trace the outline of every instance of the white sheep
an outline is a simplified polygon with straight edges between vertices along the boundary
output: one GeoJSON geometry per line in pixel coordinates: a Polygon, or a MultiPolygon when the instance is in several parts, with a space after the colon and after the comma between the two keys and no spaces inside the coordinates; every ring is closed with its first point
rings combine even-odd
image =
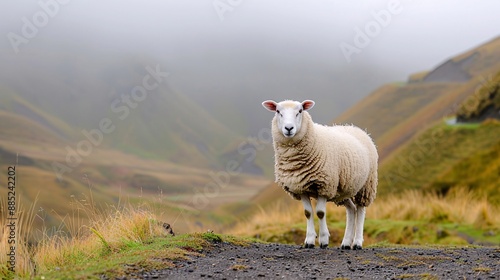
{"type": "Polygon", "coordinates": [[[304,244],[305,248],[314,248],[316,235],[311,201],[311,197],[317,199],[316,212],[320,222],[319,235],[319,243],[321,248],[327,248],[329,241],[329,233],[325,219],[327,201],[333,201],[336,205],[345,205],[347,219],[344,238],[341,244],[341,249],[362,249],[364,224],[366,207],[370,205],[376,197],[378,154],[375,146],[371,138],[366,132],[355,126],[325,126],[314,123],[310,115],[307,111],[315,105],[314,101],[308,100],[301,102],[288,100],[277,103],[271,100],[261,103],[265,108],[275,113],[272,123],[272,132],[275,155],[275,178],[277,183],[294,198],[302,201],[307,219],[307,230],[304,244]]]}

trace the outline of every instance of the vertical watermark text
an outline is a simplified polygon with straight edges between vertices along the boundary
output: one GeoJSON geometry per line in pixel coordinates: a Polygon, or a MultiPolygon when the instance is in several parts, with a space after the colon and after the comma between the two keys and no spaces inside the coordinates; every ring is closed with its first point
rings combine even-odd
{"type": "Polygon", "coordinates": [[[16,212],[17,208],[16,201],[16,166],[8,166],[7,171],[7,186],[8,190],[7,199],[7,218],[6,227],[8,228],[7,247],[8,245],[7,256],[7,266],[9,271],[15,272],[16,260],[16,233],[17,219],[16,212]]]}

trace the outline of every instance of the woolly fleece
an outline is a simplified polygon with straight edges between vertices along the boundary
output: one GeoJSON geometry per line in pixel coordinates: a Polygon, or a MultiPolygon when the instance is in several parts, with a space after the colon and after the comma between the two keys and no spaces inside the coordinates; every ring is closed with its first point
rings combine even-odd
{"type": "Polygon", "coordinates": [[[332,201],[341,206],[346,199],[353,198],[354,204],[366,207],[372,203],[376,196],[377,184],[377,168],[378,156],[376,148],[371,138],[366,132],[355,126],[325,126],[314,123],[309,113],[304,110],[302,118],[302,127],[292,139],[284,137],[277,124],[277,117],[273,117],[272,126],[273,143],[275,154],[275,179],[280,186],[295,199],[300,200],[302,193],[315,198],[319,196],[326,197],[328,201],[332,201]]]}

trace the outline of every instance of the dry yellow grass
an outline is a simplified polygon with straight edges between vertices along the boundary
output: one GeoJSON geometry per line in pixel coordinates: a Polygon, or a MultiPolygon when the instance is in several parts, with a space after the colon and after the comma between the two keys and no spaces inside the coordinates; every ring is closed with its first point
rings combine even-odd
{"type": "MultiPolygon", "coordinates": [[[[496,215],[500,210],[500,206],[491,205],[486,198],[477,196],[473,193],[464,189],[454,189],[445,198],[432,193],[425,194],[414,190],[407,191],[401,194],[386,196],[375,201],[367,210],[367,220],[414,221],[425,221],[437,223],[441,222],[472,225],[477,228],[498,230],[500,226],[500,216],[496,215]]],[[[296,228],[305,222],[302,203],[290,200],[279,201],[275,204],[257,213],[248,220],[241,221],[231,230],[231,234],[250,236],[273,234],[281,232],[285,229],[296,228]]],[[[330,202],[327,207],[327,217],[329,222],[343,222],[345,218],[345,208],[336,206],[330,202]]]]}
{"type": "MultiPolygon", "coordinates": [[[[37,239],[37,244],[29,246],[28,241],[33,239],[33,220],[36,215],[33,210],[34,206],[26,212],[21,205],[16,230],[16,276],[27,277],[34,275],[35,267],[37,271],[47,271],[63,265],[67,266],[85,259],[94,259],[111,252],[115,252],[131,244],[143,244],[153,237],[167,234],[153,213],[152,209],[146,206],[134,206],[130,205],[109,207],[105,209],[99,209],[95,207],[90,197],[90,202],[75,201],[75,212],[80,214],[61,217],[61,227],[70,231],[58,231],[54,232],[46,230],[37,239]],[[90,221],[85,224],[81,221],[90,221]]],[[[6,228],[6,211],[2,211],[0,226],[4,229],[0,238],[0,277],[13,277],[13,274],[8,272],[7,261],[9,249],[8,238],[8,228],[6,228]]],[[[3,204],[1,209],[5,209],[3,204]]]]}
{"type": "Polygon", "coordinates": [[[434,193],[424,193],[415,190],[411,190],[399,195],[390,195],[375,203],[369,209],[367,213],[367,218],[374,219],[409,220],[442,221],[464,224],[473,224],[480,228],[485,228],[500,225],[500,217],[493,213],[498,213],[500,207],[496,206],[490,204],[485,197],[480,197],[469,191],[463,188],[454,188],[448,193],[446,197],[439,196],[434,193]]]}
{"type": "Polygon", "coordinates": [[[111,208],[105,211],[97,211],[92,217],[90,226],[82,226],[79,231],[78,237],[71,237],[63,235],[47,236],[36,248],[33,258],[35,263],[39,264],[40,268],[45,269],[68,263],[68,256],[79,256],[85,258],[91,258],[97,255],[104,254],[110,251],[116,251],[129,243],[143,243],[152,237],[161,235],[164,231],[160,224],[151,211],[131,206],[119,208],[111,208]]]}
{"type": "Polygon", "coordinates": [[[3,200],[0,200],[0,229],[1,227],[0,236],[0,277],[2,277],[9,274],[9,267],[13,267],[23,275],[34,270],[35,265],[30,258],[30,250],[28,242],[26,242],[30,237],[30,229],[32,228],[34,216],[34,206],[28,209],[24,207],[21,200],[17,200],[17,212],[15,216],[13,216],[16,220],[9,220],[7,206],[3,200]],[[11,234],[11,228],[9,225],[11,221],[14,221],[15,225],[15,229],[11,234]],[[12,257],[7,255],[14,251],[15,256],[12,257]],[[14,261],[16,263],[7,263],[10,261],[14,261]],[[15,247],[15,249],[11,251],[11,247],[15,247]]]}

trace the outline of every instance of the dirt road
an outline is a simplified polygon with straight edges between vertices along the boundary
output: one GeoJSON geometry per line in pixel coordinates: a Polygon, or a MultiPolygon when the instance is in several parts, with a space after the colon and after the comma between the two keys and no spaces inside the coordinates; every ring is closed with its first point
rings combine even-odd
{"type": "Polygon", "coordinates": [[[192,258],[187,261],[178,261],[175,268],[146,273],[141,276],[147,279],[404,279],[500,279],[500,247],[459,248],[447,247],[425,248],[386,247],[368,248],[361,250],[342,250],[338,248],[315,249],[304,249],[299,246],[276,244],[253,244],[247,247],[241,247],[226,243],[217,243],[210,249],[201,253],[205,256],[192,258]]]}

